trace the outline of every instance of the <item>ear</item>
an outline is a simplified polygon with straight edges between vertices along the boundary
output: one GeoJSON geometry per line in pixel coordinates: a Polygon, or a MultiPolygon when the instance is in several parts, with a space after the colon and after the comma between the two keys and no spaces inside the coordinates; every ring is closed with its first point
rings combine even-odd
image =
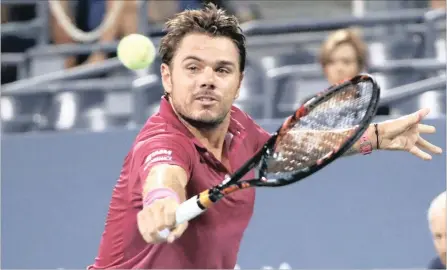
{"type": "Polygon", "coordinates": [[[171,71],[170,68],[167,64],[163,63],[162,63],[160,67],[161,77],[164,90],[171,95],[172,89],[171,71]]]}
{"type": "Polygon", "coordinates": [[[243,80],[245,72],[242,72],[240,76],[240,78],[236,94],[234,100],[238,99],[240,92],[241,84],[243,80]]]}

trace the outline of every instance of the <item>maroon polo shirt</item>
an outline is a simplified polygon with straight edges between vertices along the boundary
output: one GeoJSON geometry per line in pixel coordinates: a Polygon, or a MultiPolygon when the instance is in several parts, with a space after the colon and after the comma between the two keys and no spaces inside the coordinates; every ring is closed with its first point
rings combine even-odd
{"type": "MultiPolygon", "coordinates": [[[[248,189],[231,194],[220,201],[200,216],[191,221],[183,235],[173,243],[147,244],[139,233],[136,218],[137,214],[142,208],[142,187],[150,168],[158,164],[173,164],[183,167],[189,176],[186,192],[188,198],[222,181],[226,175],[233,172],[244,164],[263,144],[270,135],[254,123],[252,119],[236,107],[232,107],[230,124],[224,145],[224,154],[228,158],[232,171],[230,172],[199,142],[179,120],[167,100],[162,98],[160,111],[149,119],[138,135],[124,162],[119,180],[114,188],[98,253],[94,263],[89,269],[117,268],[124,269],[138,268],[143,269],[193,269],[197,268],[208,269],[231,269],[235,266],[241,239],[253,213],[255,194],[255,189],[248,189]]],[[[245,178],[255,177],[252,171],[245,178]]]]}

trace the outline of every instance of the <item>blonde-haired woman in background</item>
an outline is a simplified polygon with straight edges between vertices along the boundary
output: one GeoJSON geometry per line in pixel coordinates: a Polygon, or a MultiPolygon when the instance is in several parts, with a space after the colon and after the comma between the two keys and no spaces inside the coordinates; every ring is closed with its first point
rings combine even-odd
{"type": "Polygon", "coordinates": [[[355,29],[343,29],[332,32],[323,43],[320,50],[319,60],[329,84],[334,84],[353,77],[361,72],[366,68],[367,56],[367,46],[355,29]]]}

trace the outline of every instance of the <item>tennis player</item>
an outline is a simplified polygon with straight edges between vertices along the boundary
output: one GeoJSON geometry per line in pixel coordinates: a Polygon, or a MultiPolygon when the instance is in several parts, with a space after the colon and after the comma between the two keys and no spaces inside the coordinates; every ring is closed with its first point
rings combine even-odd
{"type": "MultiPolygon", "coordinates": [[[[187,10],[180,13],[167,22],[167,33],[161,41],[159,52],[162,58],[161,73],[165,94],[161,101],[159,112],[150,117],[138,135],[124,162],[120,177],[114,189],[98,254],[94,263],[89,269],[117,268],[122,269],[136,268],[141,269],[165,268],[176,269],[231,269],[235,266],[241,239],[253,213],[255,198],[255,189],[248,189],[235,193],[219,202],[198,218],[174,228],[175,210],[182,201],[222,181],[224,177],[239,167],[259,149],[270,135],[261,128],[246,114],[231,104],[237,99],[244,72],[246,54],[245,39],[236,18],[210,4],[201,10],[187,10]],[[157,232],[166,228],[173,229],[167,240],[158,238],[157,232]]],[[[429,152],[440,153],[441,149],[422,139],[419,134],[436,132],[433,126],[418,124],[429,112],[428,108],[395,120],[379,123],[376,137],[374,124],[365,133],[366,140],[361,145],[358,141],[350,152],[369,153],[372,148],[407,151],[425,160],[431,159],[429,152]]]]}

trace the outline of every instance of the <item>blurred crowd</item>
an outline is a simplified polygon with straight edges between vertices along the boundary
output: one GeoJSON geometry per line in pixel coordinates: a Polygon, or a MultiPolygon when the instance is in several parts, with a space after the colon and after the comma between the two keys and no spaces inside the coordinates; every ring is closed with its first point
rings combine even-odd
{"type": "MultiPolygon", "coordinates": [[[[319,52],[319,62],[328,83],[333,84],[367,70],[368,58],[368,48],[358,29],[349,28],[335,31],[329,35],[321,45],[319,52]]],[[[179,11],[189,8],[198,8],[205,2],[212,2],[234,14],[243,22],[262,18],[255,5],[250,4],[233,6],[230,1],[220,0],[165,0],[163,1],[149,1],[147,12],[147,24],[152,25],[161,25],[170,17],[179,11]]],[[[79,29],[87,32],[96,29],[108,15],[118,2],[117,0],[72,0],[70,1],[59,1],[65,12],[79,29]]],[[[122,4],[118,18],[99,38],[99,42],[108,43],[117,40],[126,35],[137,32],[139,24],[138,20],[139,4],[137,0],[125,0],[122,4]]],[[[429,211],[428,218],[438,256],[429,268],[436,268],[443,265],[445,270],[445,230],[445,204],[445,192],[435,199],[429,211]]],[[[36,17],[36,7],[32,5],[21,5],[9,6],[1,5],[1,23],[28,21],[36,17]]],[[[23,52],[36,45],[35,38],[11,36],[2,37],[2,53],[23,52]]],[[[64,62],[65,68],[71,68],[80,65],[100,62],[116,55],[97,52],[87,55],[67,56],[64,62]]],[[[52,14],[49,21],[50,44],[64,44],[76,42],[63,28],[57,19],[52,14]]],[[[17,80],[17,72],[15,67],[2,68],[1,83],[8,83],[17,80]]],[[[446,9],[446,0],[429,0],[429,6],[434,9],[446,9]]],[[[385,107],[380,110],[387,110],[385,107]]]]}
{"type": "MultiPolygon", "coordinates": [[[[355,30],[347,29],[334,32],[322,46],[320,52],[320,62],[329,83],[334,83],[366,69],[367,61],[367,48],[360,36],[355,30]]],[[[234,5],[232,1],[218,0],[165,0],[163,1],[148,1],[147,12],[147,23],[152,26],[161,25],[170,17],[181,10],[200,7],[204,2],[212,2],[234,14],[243,22],[262,18],[256,4],[251,3],[234,5]]],[[[114,0],[75,0],[71,1],[58,1],[75,26],[81,30],[87,32],[95,30],[110,14],[114,7],[120,1],[114,0]]],[[[118,20],[113,21],[113,25],[103,32],[98,41],[108,43],[119,39],[124,36],[138,31],[138,24],[139,0],[125,0],[119,10],[118,20]]],[[[28,21],[36,17],[36,5],[15,5],[11,6],[1,5],[1,23],[28,21]]],[[[2,37],[2,53],[14,53],[23,52],[36,45],[36,41],[31,38],[11,36],[2,37]]],[[[84,64],[95,63],[102,61],[107,58],[116,56],[115,53],[108,54],[101,52],[94,52],[88,55],[79,55],[67,56],[64,63],[65,68],[69,68],[84,64]]],[[[49,28],[50,38],[49,43],[59,44],[77,43],[63,28],[58,20],[50,13],[49,28]]],[[[17,80],[17,72],[15,67],[7,67],[2,69],[1,84],[8,83],[17,80]]],[[[429,0],[429,7],[434,8],[445,8],[445,0],[429,0]]]]}
{"type": "MultiPolygon", "coordinates": [[[[146,30],[159,32],[165,21],[176,13],[185,9],[191,9],[198,8],[206,2],[212,2],[237,16],[241,22],[262,19],[269,16],[262,2],[248,1],[206,0],[166,0],[162,1],[148,0],[145,11],[141,0],[58,0],[50,2],[47,33],[42,34],[45,38],[44,44],[57,45],[81,43],[96,43],[109,44],[129,34],[141,31],[141,25],[145,26],[146,30]],[[67,26],[60,14],[67,17],[73,28],[83,31],[84,36],[96,36],[90,41],[81,41],[67,26]],[[57,2],[58,11],[53,7],[57,2]],[[144,18],[142,22],[138,20],[144,18]]],[[[278,88],[287,89],[280,96],[275,103],[281,104],[280,97],[288,102],[284,102],[286,110],[297,102],[303,103],[312,93],[304,91],[296,94],[300,89],[324,87],[352,77],[361,72],[368,72],[368,66],[376,64],[370,56],[374,48],[370,46],[371,40],[366,41],[363,30],[355,28],[338,29],[331,33],[322,33],[321,38],[310,49],[297,46],[293,52],[272,52],[275,67],[287,65],[313,64],[318,62],[324,76],[318,75],[316,85],[308,86],[303,82],[299,82],[299,86],[292,85],[294,81],[290,80],[278,81],[278,88]]],[[[43,61],[33,59],[26,63],[29,73],[43,73],[59,70],[63,67],[67,69],[83,65],[97,63],[116,56],[115,52],[108,53],[96,50],[87,53],[68,55],[60,53],[55,54],[56,60],[54,65],[48,65],[43,61]],[[47,65],[41,69],[39,65],[47,65]]],[[[38,5],[2,5],[2,23],[21,22],[28,22],[38,16],[42,17],[38,5]]],[[[22,53],[31,48],[41,44],[33,37],[14,35],[6,36],[2,35],[2,53],[22,53]]],[[[1,84],[14,82],[19,78],[20,70],[18,65],[2,65],[1,84]]],[[[389,48],[382,50],[398,51],[399,55],[396,59],[401,59],[414,54],[411,47],[408,53],[399,47],[404,43],[409,43],[404,38],[394,40],[387,40],[389,48]]],[[[417,7],[445,8],[445,0],[420,0],[417,7]]],[[[400,78],[409,76],[390,76],[387,82],[391,81],[390,85],[384,84],[389,88],[406,84],[411,82],[400,78]]],[[[394,111],[387,107],[380,107],[377,115],[388,115],[394,111]]],[[[405,4],[406,8],[415,8],[409,3],[417,0],[409,0],[405,4]]],[[[275,117],[282,117],[283,111],[274,111],[275,117]]],[[[248,90],[258,88],[262,88],[253,82],[248,90]]],[[[255,108],[250,113],[258,116],[262,114],[255,108]]],[[[267,61],[260,61],[260,67],[269,69],[273,67],[263,66],[267,61]]],[[[79,115],[87,111],[81,103],[79,115]]],[[[154,66],[151,72],[158,73],[158,67],[154,66]]],[[[90,108],[93,101],[86,101],[86,106],[90,108]]],[[[98,100],[98,104],[106,99],[101,96],[98,100]]],[[[246,78],[260,78],[259,74],[246,78]]],[[[29,108],[30,113],[36,113],[29,108]]]]}
{"type": "MultiPolygon", "coordinates": [[[[236,14],[241,22],[259,18],[259,13],[256,9],[256,5],[238,5],[236,9],[229,1],[221,0],[165,0],[163,1],[148,1],[147,16],[147,23],[152,26],[163,24],[166,20],[177,12],[186,9],[193,9],[199,7],[206,2],[212,2],[236,14]]],[[[63,0],[59,2],[65,12],[76,27],[83,31],[87,32],[95,30],[111,12],[115,6],[120,1],[114,0],[75,0],[65,1],[63,0]]],[[[118,20],[113,21],[113,25],[106,30],[99,38],[99,42],[107,43],[117,40],[126,35],[137,32],[138,24],[139,1],[135,0],[122,1],[122,7],[119,9],[118,20]]],[[[2,24],[10,22],[22,22],[31,20],[36,17],[36,5],[13,5],[9,6],[1,4],[1,20],[2,24]]],[[[2,37],[2,53],[15,53],[22,52],[36,45],[35,40],[30,38],[10,36],[2,37]]],[[[58,20],[50,12],[51,16],[49,21],[50,43],[57,45],[77,42],[62,28],[58,20]]],[[[65,68],[69,68],[83,64],[96,63],[114,55],[107,55],[101,52],[95,52],[89,55],[68,56],[65,60],[65,68]]],[[[1,84],[8,83],[16,80],[16,73],[15,68],[7,68],[2,71],[1,84]]]]}

